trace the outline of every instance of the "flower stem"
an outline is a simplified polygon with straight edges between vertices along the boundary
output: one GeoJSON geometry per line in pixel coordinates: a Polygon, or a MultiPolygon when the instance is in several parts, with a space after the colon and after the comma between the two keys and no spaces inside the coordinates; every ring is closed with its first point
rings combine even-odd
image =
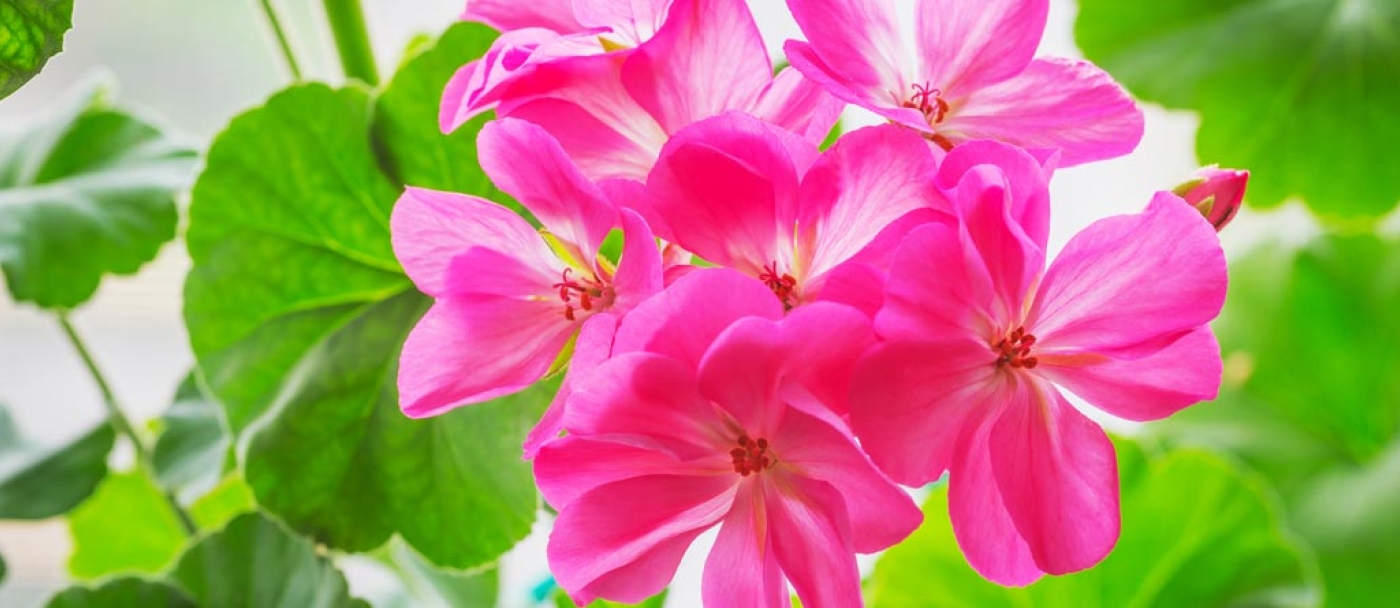
{"type": "Polygon", "coordinates": [[[272,4],[271,0],[260,0],[261,7],[268,22],[277,40],[285,62],[294,79],[299,82],[303,78],[301,70],[276,10],[272,4]]]}
{"type": "Polygon", "coordinates": [[[333,34],[346,78],[358,79],[371,86],[378,84],[379,78],[370,40],[359,0],[324,0],[323,3],[328,22],[333,34]]]}
{"type": "MultiPolygon", "coordinates": [[[[81,358],[98,387],[109,415],[110,422],[116,431],[127,438],[133,446],[138,464],[151,478],[155,479],[153,463],[150,450],[124,413],[103,373],[97,365],[90,352],[65,313],[59,313],[58,320],[70,342],[81,358]]],[[[173,494],[168,491],[162,491],[163,495],[186,533],[194,537],[199,531],[192,519],[173,494]]]]}

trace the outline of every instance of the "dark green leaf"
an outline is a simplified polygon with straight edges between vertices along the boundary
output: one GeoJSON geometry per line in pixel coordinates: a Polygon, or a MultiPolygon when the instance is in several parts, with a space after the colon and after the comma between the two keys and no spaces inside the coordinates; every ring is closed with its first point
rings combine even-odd
{"type": "Polygon", "coordinates": [[[203,606],[226,608],[336,608],[358,605],[350,596],[346,580],[329,560],[319,555],[309,541],[291,534],[281,526],[259,514],[249,513],[232,520],[223,530],[203,538],[185,552],[170,577],[203,606]]]}
{"type": "Polygon", "coordinates": [[[173,403],[162,418],[163,429],[152,451],[152,459],[157,477],[162,486],[178,495],[182,503],[189,503],[213,489],[226,472],[231,447],[227,432],[224,430],[219,405],[202,392],[194,375],[190,374],[182,382],[176,393],[173,403]]]}
{"type": "Polygon", "coordinates": [[[1322,238],[1296,253],[1277,246],[1265,247],[1231,265],[1231,290],[1224,313],[1217,325],[1226,362],[1226,386],[1217,402],[1196,406],[1148,428],[1171,441],[1207,444],[1230,452],[1266,475],[1282,492],[1294,528],[1314,546],[1326,581],[1329,606],[1365,605],[1372,596],[1400,597],[1400,488],[1400,373],[1400,352],[1386,346],[1400,341],[1400,244],[1366,236],[1322,238]]]}
{"type": "Polygon", "coordinates": [[[46,608],[196,608],[196,604],[180,590],[164,582],[128,577],[111,580],[98,587],[75,587],[67,589],[54,597],[46,604],[46,608]]]}
{"type": "Polygon", "coordinates": [[[172,510],[158,486],[147,476],[139,471],[108,475],[92,497],[69,515],[69,528],[74,546],[68,565],[70,573],[76,578],[89,580],[114,573],[127,572],[158,573],[174,559],[187,538],[177,516],[172,510]]]}
{"type": "Polygon", "coordinates": [[[64,34],[70,29],[73,6],[73,0],[0,0],[0,99],[5,98],[41,71],[47,60],[62,50],[64,34]]]}
{"type": "Polygon", "coordinates": [[[925,503],[926,521],[912,537],[888,551],[878,563],[873,578],[872,608],[940,606],[1102,606],[1142,608],[1176,606],[1307,606],[1316,600],[1312,572],[1300,548],[1281,533],[1281,516],[1275,511],[1262,485],[1205,452],[1179,451],[1148,461],[1133,443],[1119,443],[1123,522],[1121,536],[1113,552],[1096,568],[1071,575],[1046,578],[1026,588],[1007,588],[985,581],[966,564],[947,518],[947,485],[937,488],[925,503]]]}
{"type": "Polygon", "coordinates": [[[7,574],[7,568],[6,563],[2,555],[0,555],[0,583],[3,582],[7,574]]]}
{"type": "Polygon", "coordinates": [[[18,432],[4,407],[0,405],[0,519],[43,519],[68,512],[89,496],[107,473],[106,459],[114,444],[115,435],[110,425],[104,421],[66,445],[54,446],[39,446],[26,442],[18,432]]]}
{"type": "Polygon", "coordinates": [[[1076,38],[1088,57],[1112,73],[1140,97],[1172,107],[1199,110],[1202,120],[1196,148],[1202,161],[1252,170],[1248,202],[1268,208],[1300,195],[1314,211],[1331,218],[1375,218],[1394,208],[1400,200],[1400,172],[1395,171],[1393,144],[1400,139],[1400,123],[1393,116],[1400,103],[1400,3],[1387,0],[1186,0],[1144,3],[1111,0],[1081,0],[1076,38]]]}

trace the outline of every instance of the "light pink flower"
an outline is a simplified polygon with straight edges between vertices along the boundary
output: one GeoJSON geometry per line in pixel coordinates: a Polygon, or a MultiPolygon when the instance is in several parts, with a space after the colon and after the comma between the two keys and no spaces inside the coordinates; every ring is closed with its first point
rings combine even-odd
{"type": "Polygon", "coordinates": [[[877,551],[900,541],[917,527],[923,516],[909,497],[879,472],[857,446],[840,417],[833,414],[830,400],[842,400],[854,358],[874,340],[867,316],[847,307],[822,302],[787,314],[764,285],[726,269],[703,269],[688,275],[626,316],[617,335],[618,352],[579,383],[563,415],[569,434],[545,445],[535,461],[536,478],[547,500],[560,511],[547,547],[550,565],[560,584],[580,606],[598,598],[637,603],[666,587],[690,543],[716,524],[721,527],[703,571],[703,600],[709,606],[788,606],[788,580],[807,606],[860,606],[862,597],[854,554],[877,551]]]}
{"type": "MultiPolygon", "coordinates": [[[[669,136],[692,123],[733,109],[750,113],[818,143],[822,141],[839,115],[842,103],[792,69],[775,76],[761,37],[743,0],[675,0],[663,25],[652,38],[631,50],[533,64],[527,76],[517,77],[492,95],[498,115],[525,119],[540,125],[556,137],[572,159],[593,179],[620,178],[643,180],[669,136]]],[[[444,108],[444,116],[464,117],[454,108],[444,108]]]]}
{"type": "Polygon", "coordinates": [[[949,217],[947,205],[931,185],[938,166],[932,151],[913,131],[890,125],[866,128],[846,134],[825,154],[807,141],[750,116],[732,112],[685,127],[667,143],[647,181],[644,195],[618,198],[642,211],[662,238],[675,243],[710,263],[732,268],[766,283],[789,308],[820,299],[834,299],[870,310],[878,307],[884,265],[902,235],[918,223],[949,217]]]}
{"type": "Polygon", "coordinates": [[[1194,209],[1172,193],[1159,193],[1142,214],[1112,217],[1093,224],[1070,240],[1058,258],[1045,271],[1045,183],[1034,179],[1036,161],[1007,145],[999,151],[963,146],[951,151],[939,179],[960,213],[959,225],[929,224],[911,232],[895,254],[884,304],[874,323],[884,341],[859,362],[852,384],[850,421],[872,459],[896,481],[917,486],[949,473],[950,518],[960,546],[977,572],[998,583],[1024,586],[1046,573],[1062,574],[1091,567],[1109,553],[1119,534],[1118,480],[1113,447],[1102,430],[1067,401],[1056,384],[1111,414],[1137,421],[1159,419],[1216,394],[1221,376],[1220,350],[1207,324],[1219,313],[1226,290],[1226,265],[1216,234],[1194,209]],[[980,166],[972,153],[987,154],[994,164],[980,166]]]}
{"type": "Polygon", "coordinates": [[[1230,222],[1241,208],[1249,177],[1249,171],[1225,169],[1212,165],[1199,170],[1195,178],[1175,188],[1173,191],[1202,213],[1218,232],[1230,222]]]}
{"type": "Polygon", "coordinates": [[[485,126],[479,138],[481,165],[497,186],[518,200],[540,221],[547,233],[541,234],[515,213],[495,203],[468,195],[409,188],[398,202],[390,219],[395,253],[418,288],[436,301],[410,334],[403,348],[398,379],[402,410],[411,417],[433,416],[461,405],[481,402],[528,387],[546,374],[579,328],[594,323],[606,324],[661,288],[660,258],[650,231],[640,216],[626,210],[619,216],[627,241],[617,269],[598,257],[599,244],[619,220],[618,212],[593,183],[585,179],[543,129],[522,121],[500,120],[485,126]]]}
{"type": "Polygon", "coordinates": [[[789,41],[784,50],[794,66],[841,98],[924,133],[946,149],[973,139],[993,139],[1035,149],[1061,149],[1066,166],[1123,155],[1135,148],[1143,132],[1143,115],[1126,93],[1106,73],[1087,62],[1056,58],[1032,59],[1045,26],[1049,0],[917,0],[916,39],[912,49],[897,29],[894,3],[883,0],[787,0],[809,42],[789,41]]]}

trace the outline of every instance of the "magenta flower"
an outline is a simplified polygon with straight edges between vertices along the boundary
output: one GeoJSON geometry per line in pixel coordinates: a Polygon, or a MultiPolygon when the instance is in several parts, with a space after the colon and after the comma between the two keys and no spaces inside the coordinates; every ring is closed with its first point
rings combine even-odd
{"type": "Polygon", "coordinates": [[[788,4],[810,43],[790,40],[784,48],[793,65],[808,77],[821,82],[835,95],[923,133],[946,149],[969,140],[992,139],[1034,149],[1061,149],[1067,166],[1124,155],[1135,148],[1143,132],[1143,116],[1132,100],[1106,73],[1087,62],[1056,58],[1032,59],[1045,26],[1049,0],[917,0],[915,54],[899,33],[893,3],[880,0],[788,0],[788,4]]]}
{"type": "Polygon", "coordinates": [[[1249,171],[1225,169],[1212,165],[1199,170],[1195,178],[1175,188],[1173,191],[1202,213],[1218,232],[1230,222],[1241,208],[1249,177],[1249,171]]]}
{"type": "MultiPolygon", "coordinates": [[[[394,250],[412,281],[436,301],[409,336],[403,348],[398,383],[403,411],[411,417],[432,416],[461,405],[481,402],[525,388],[545,375],[580,328],[597,322],[606,335],[615,318],[661,288],[660,257],[649,229],[641,218],[628,210],[619,216],[626,238],[622,259],[616,268],[598,256],[599,244],[618,221],[619,213],[609,200],[571,164],[557,144],[541,128],[522,121],[502,120],[486,125],[479,140],[481,165],[497,186],[521,202],[545,226],[543,235],[515,213],[493,202],[466,195],[411,188],[398,201],[391,219],[394,250]]],[[[589,339],[579,346],[610,341],[589,339]]]]}
{"type": "MultiPolygon", "coordinates": [[[[820,143],[836,120],[842,104],[794,70],[785,70],[776,77],[760,35],[743,0],[676,0],[656,34],[635,49],[538,63],[492,95],[498,115],[524,119],[539,124],[556,137],[585,174],[594,179],[621,178],[643,180],[669,136],[691,123],[732,110],[744,111],[820,143]]],[[[444,116],[463,116],[455,108],[443,108],[444,116]]],[[[448,106],[454,94],[449,86],[448,106]]]]}
{"type": "Polygon", "coordinates": [[[560,511],[547,549],[551,568],[560,584],[580,606],[600,598],[632,603],[656,594],[668,584],[688,546],[698,535],[717,525],[721,528],[704,567],[703,601],[710,606],[788,606],[788,580],[806,606],[860,606],[861,600],[855,552],[874,552],[898,542],[917,527],[923,516],[910,498],[879,472],[857,446],[840,417],[833,414],[830,401],[844,399],[854,358],[874,340],[867,316],[847,307],[822,302],[787,314],[763,284],[725,269],[705,269],[687,275],[623,319],[614,356],[581,380],[563,415],[568,434],[544,446],[534,464],[544,497],[560,511]]]}
{"type": "Polygon", "coordinates": [[[950,518],[959,543],[973,568],[991,580],[1008,585],[1026,585],[1046,573],[1061,574],[1092,567],[1110,551],[1119,533],[1118,477],[1113,447],[1103,431],[1066,400],[1057,385],[1115,416],[1137,421],[1159,419],[1216,394],[1222,371],[1218,345],[1207,324],[1221,309],[1226,289],[1226,266],[1216,234],[1199,213],[1172,193],[1158,193],[1144,213],[1102,219],[1074,237],[1045,271],[1045,182],[1034,181],[1036,161],[1021,151],[997,143],[953,149],[939,177],[962,218],[958,225],[930,224],[912,231],[895,254],[884,305],[874,324],[883,339],[857,366],[851,403],[851,424],[874,461],[896,481],[917,486],[949,473],[950,518]]]}
{"type": "Polygon", "coordinates": [[[765,282],[788,308],[821,299],[834,299],[873,311],[878,305],[887,258],[910,227],[946,216],[947,205],[930,184],[938,168],[932,150],[912,131],[889,125],[861,129],[845,135],[824,154],[809,142],[752,117],[734,112],[693,124],[677,133],[664,147],[642,195],[619,201],[639,208],[660,235],[709,262],[734,269],[765,282]]]}

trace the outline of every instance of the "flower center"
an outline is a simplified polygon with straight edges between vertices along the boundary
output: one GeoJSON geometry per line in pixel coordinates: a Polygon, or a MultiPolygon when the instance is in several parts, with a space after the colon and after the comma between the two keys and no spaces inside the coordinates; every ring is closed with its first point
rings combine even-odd
{"type": "Polygon", "coordinates": [[[1036,337],[1028,332],[1022,327],[1018,327],[1000,340],[992,344],[992,351],[999,356],[994,363],[999,368],[1004,367],[1032,369],[1038,365],[1038,360],[1030,355],[1032,347],[1036,342],[1036,337]]]}
{"type": "Polygon", "coordinates": [[[786,272],[780,275],[777,269],[777,261],[765,266],[759,277],[775,294],[784,305],[787,310],[793,309],[793,298],[797,283],[796,279],[786,272]]]}
{"type": "Polygon", "coordinates": [[[738,440],[738,446],[730,451],[735,472],[745,477],[752,473],[756,473],[773,467],[777,461],[776,457],[768,450],[769,445],[766,439],[762,438],[754,440],[745,435],[741,435],[738,440]]]}
{"type": "Polygon", "coordinates": [[[562,275],[561,282],[554,284],[553,288],[558,289],[559,298],[564,304],[564,310],[563,314],[566,320],[574,322],[577,318],[577,310],[591,312],[597,309],[606,308],[613,301],[614,295],[611,286],[595,277],[591,278],[571,276],[573,268],[565,268],[562,275]]]}
{"type": "Polygon", "coordinates": [[[926,84],[913,84],[914,91],[908,99],[902,103],[903,107],[917,110],[921,112],[930,125],[935,125],[943,121],[950,108],[949,104],[941,97],[942,93],[940,89],[930,87],[926,84]]]}

